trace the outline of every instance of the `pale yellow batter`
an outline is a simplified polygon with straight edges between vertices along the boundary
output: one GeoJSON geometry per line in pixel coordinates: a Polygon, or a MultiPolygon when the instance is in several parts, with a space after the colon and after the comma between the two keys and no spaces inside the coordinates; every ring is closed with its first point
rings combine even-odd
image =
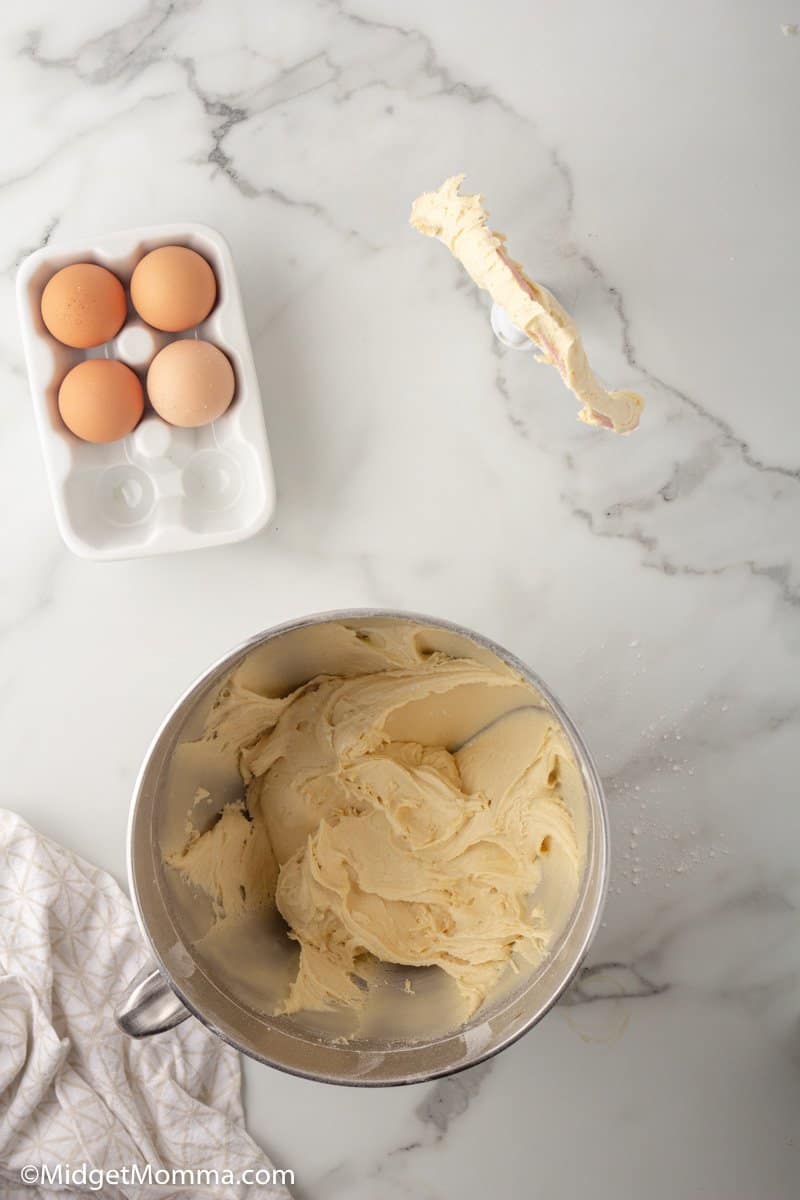
{"type": "Polygon", "coordinates": [[[480,1005],[513,958],[538,963],[576,900],[585,847],[578,843],[584,790],[563,731],[512,670],[428,649],[412,626],[401,623],[379,635],[332,624],[330,635],[341,643],[346,674],[321,674],[282,698],[265,698],[234,675],[222,690],[211,713],[204,739],[237,748],[247,802],[226,805],[219,820],[206,833],[190,832],[186,846],[167,861],[211,897],[219,921],[230,922],[275,903],[300,947],[299,971],[279,1012],[362,1005],[370,961],[439,968],[456,982],[465,1017],[480,1005]]]}
{"type": "Polygon", "coordinates": [[[437,191],[423,194],[413,203],[410,221],[414,228],[443,242],[464,267],[477,285],[488,292],[494,301],[503,308],[512,322],[532,340],[540,351],[539,360],[555,366],[566,385],[583,404],[579,416],[585,423],[604,426],[620,433],[630,432],[637,427],[644,400],[633,391],[607,391],[592,372],[578,330],[570,316],[547,290],[526,276],[521,266],[508,257],[505,246],[505,235],[490,231],[481,195],[461,196],[459,192],[464,175],[449,178],[437,191]]]}

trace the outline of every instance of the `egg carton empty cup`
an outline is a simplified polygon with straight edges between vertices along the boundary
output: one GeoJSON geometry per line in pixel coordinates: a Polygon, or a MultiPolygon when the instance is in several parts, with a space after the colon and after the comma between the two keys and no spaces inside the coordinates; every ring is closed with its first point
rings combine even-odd
{"type": "Polygon", "coordinates": [[[259,387],[232,256],[226,241],[214,230],[201,224],[174,224],[129,230],[101,237],[90,245],[44,246],[25,259],[17,273],[17,297],[30,387],[58,528],[68,548],[81,557],[99,560],[121,559],[205,547],[242,540],[263,529],[275,507],[275,486],[259,387]],[[177,337],[193,337],[211,342],[224,352],[233,366],[237,385],[231,406],[217,421],[199,428],[179,428],[165,423],[147,403],[142,421],[130,434],[116,442],[98,445],[81,441],[66,428],[58,410],[58,389],[68,370],[87,357],[117,358],[135,370],[143,383],[149,363],[158,351],[177,337]],[[127,322],[113,340],[87,351],[70,349],[48,333],[41,316],[41,296],[48,281],[61,267],[87,261],[110,269],[121,281],[128,292],[134,267],[147,252],[167,244],[192,247],[210,263],[217,280],[217,300],[208,318],[195,328],[179,335],[163,333],[141,321],[129,301],[127,322]]]}

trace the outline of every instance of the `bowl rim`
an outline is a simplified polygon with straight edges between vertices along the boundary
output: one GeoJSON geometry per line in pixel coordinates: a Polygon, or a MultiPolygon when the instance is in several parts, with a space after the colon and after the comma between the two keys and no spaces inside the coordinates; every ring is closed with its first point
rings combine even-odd
{"type": "MultiPolygon", "coordinates": [[[[127,871],[133,908],[144,941],[165,980],[184,1005],[207,1029],[236,1050],[265,1065],[300,1078],[342,1086],[367,1087],[408,1086],[454,1075],[488,1060],[522,1038],[549,1013],[574,981],[598,930],[608,895],[610,860],[610,840],[608,808],[600,776],[589,748],[568,712],[546,683],[522,660],[494,640],[451,620],[409,610],[374,607],[322,610],[273,625],[249,637],[216,659],[181,693],[159,725],[146,750],[134,784],[127,825],[127,871]],[[594,871],[587,870],[570,919],[556,947],[561,944],[589,903],[589,886],[593,878],[596,885],[585,931],[570,957],[570,964],[551,993],[525,1019],[521,1025],[484,1050],[469,1051],[455,1064],[393,1079],[374,1079],[340,1076],[293,1067],[246,1046],[220,1028],[187,996],[156,945],[143,912],[135,863],[135,838],[136,822],[150,765],[175,720],[212,681],[256,649],[285,634],[308,627],[330,623],[371,619],[406,621],[434,627],[467,639],[493,654],[517,672],[540,693],[566,731],[587,785],[587,801],[595,816],[593,827],[595,862],[594,871]]],[[[443,1040],[464,1035],[457,1028],[443,1040]]]]}

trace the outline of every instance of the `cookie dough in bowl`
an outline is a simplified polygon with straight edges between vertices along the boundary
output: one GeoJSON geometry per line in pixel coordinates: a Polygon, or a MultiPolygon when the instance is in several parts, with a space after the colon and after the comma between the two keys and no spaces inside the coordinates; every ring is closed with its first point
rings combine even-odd
{"type": "Polygon", "coordinates": [[[358,613],[315,618],[275,632],[217,667],[188,696],[193,702],[170,731],[155,777],[141,782],[160,797],[151,807],[153,862],[160,902],[177,938],[171,956],[157,955],[176,992],[205,1022],[250,1053],[290,1070],[337,1082],[388,1083],[431,1077],[475,1062],[519,1035],[550,1006],[572,976],[597,922],[605,887],[605,820],[596,776],[575,730],[532,674],[499,648],[451,625],[398,615],[358,613]]]}

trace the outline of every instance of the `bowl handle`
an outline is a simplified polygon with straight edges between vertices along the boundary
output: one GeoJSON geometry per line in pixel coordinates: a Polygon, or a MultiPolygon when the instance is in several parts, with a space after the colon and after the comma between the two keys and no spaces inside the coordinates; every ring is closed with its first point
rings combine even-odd
{"type": "Polygon", "coordinates": [[[115,1019],[118,1026],[124,1033],[135,1038],[142,1038],[170,1030],[191,1015],[171,987],[155,963],[151,961],[145,965],[128,985],[122,998],[115,1007],[115,1019]]]}

